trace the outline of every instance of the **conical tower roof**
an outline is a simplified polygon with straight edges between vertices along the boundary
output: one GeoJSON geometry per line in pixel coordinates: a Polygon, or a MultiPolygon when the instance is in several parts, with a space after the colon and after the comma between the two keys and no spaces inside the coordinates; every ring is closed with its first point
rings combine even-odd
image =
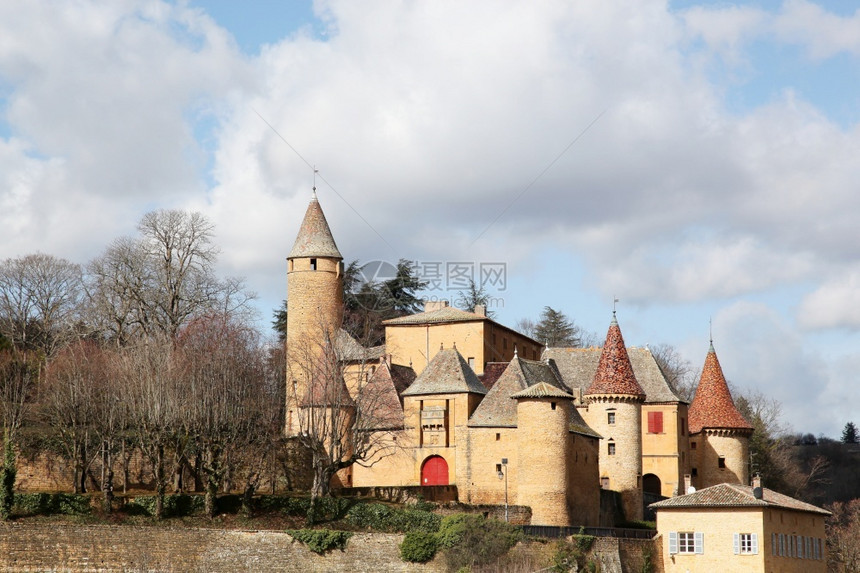
{"type": "Polygon", "coordinates": [[[703,368],[700,380],[693,400],[689,409],[689,430],[692,435],[706,428],[725,429],[752,430],[753,428],[737,409],[734,403],[714,348],[711,343],[703,368]]]}
{"type": "Polygon", "coordinates": [[[342,256],[337,247],[324,214],[314,191],[312,198],[306,212],[294,245],[287,258],[314,257],[326,257],[342,259],[342,256]]]}
{"type": "Polygon", "coordinates": [[[645,397],[645,393],[636,378],[627,352],[620,328],[614,315],[599,359],[598,367],[591,384],[585,393],[586,395],[609,394],[638,396],[645,397]]]}

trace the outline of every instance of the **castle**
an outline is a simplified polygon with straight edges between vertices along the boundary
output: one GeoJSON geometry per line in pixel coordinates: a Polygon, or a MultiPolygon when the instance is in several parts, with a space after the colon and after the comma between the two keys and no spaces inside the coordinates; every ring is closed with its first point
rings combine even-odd
{"type": "Polygon", "coordinates": [[[385,344],[365,349],[340,328],[343,317],[343,260],[315,193],[288,258],[287,384],[286,434],[297,435],[309,413],[331,405],[331,389],[320,389],[319,376],[308,369],[309,347],[319,354],[327,346],[334,348],[343,372],[335,391],[354,396],[362,389],[373,389],[378,420],[360,431],[385,436],[388,444],[363,462],[338,473],[334,480],[340,486],[455,486],[459,500],[467,503],[530,506],[534,525],[599,525],[601,489],[618,492],[626,520],[642,519],[644,499],[655,500],[722,483],[749,484],[749,439],[753,429],[734,405],[713,346],[708,351],[694,401],[690,405],[676,396],[648,348],[627,348],[614,313],[602,348],[542,348],[540,343],[490,319],[481,307],[470,313],[441,303],[427,304],[424,312],[385,321],[385,344]]]}

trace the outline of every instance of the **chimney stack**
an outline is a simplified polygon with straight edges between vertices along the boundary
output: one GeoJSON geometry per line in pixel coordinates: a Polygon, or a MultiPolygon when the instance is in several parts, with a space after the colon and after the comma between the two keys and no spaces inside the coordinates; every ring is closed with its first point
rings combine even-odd
{"type": "Polygon", "coordinates": [[[683,494],[681,495],[685,494],[692,493],[692,489],[691,476],[690,474],[684,474],[684,485],[683,494]]]}
{"type": "Polygon", "coordinates": [[[752,480],[753,494],[755,499],[759,500],[763,500],[763,491],[760,474],[756,474],[752,480]]]}
{"type": "Polygon", "coordinates": [[[475,314],[479,316],[486,316],[486,306],[484,305],[475,305],[474,311],[474,315],[475,314]]]}

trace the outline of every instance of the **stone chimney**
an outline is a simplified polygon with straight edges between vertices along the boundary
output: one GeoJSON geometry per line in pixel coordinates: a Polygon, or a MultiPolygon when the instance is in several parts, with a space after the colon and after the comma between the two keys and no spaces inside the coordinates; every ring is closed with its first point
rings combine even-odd
{"type": "Polygon", "coordinates": [[[449,306],[449,301],[445,300],[431,300],[427,299],[429,300],[425,300],[424,308],[424,312],[430,312],[440,310],[449,306]]]}
{"type": "Polygon", "coordinates": [[[474,315],[475,314],[479,316],[486,316],[486,306],[484,305],[475,305],[474,311],[474,315]]]}
{"type": "Polygon", "coordinates": [[[762,486],[761,477],[758,473],[752,478],[752,482],[753,492],[754,498],[759,500],[763,499],[763,490],[762,486]]]}
{"type": "Polygon", "coordinates": [[[684,474],[684,488],[682,494],[683,495],[690,493],[691,493],[692,485],[691,475],[689,474],[684,474]]]}

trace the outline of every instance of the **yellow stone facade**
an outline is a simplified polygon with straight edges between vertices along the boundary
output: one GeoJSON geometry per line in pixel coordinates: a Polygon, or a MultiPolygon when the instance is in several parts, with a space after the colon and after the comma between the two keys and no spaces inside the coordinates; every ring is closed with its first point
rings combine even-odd
{"type": "Polygon", "coordinates": [[[748,434],[739,434],[734,430],[706,429],[693,436],[691,443],[692,467],[696,468],[696,473],[691,480],[696,489],[701,489],[722,483],[733,483],[746,484],[750,482],[749,469],[749,443],[748,434]]]}
{"type": "MultiPolygon", "coordinates": [[[[722,479],[746,484],[747,436],[703,432],[692,451],[687,428],[687,405],[672,394],[648,349],[629,349],[633,368],[648,370],[647,396],[583,395],[584,386],[568,387],[563,369],[555,363],[567,349],[542,349],[539,343],[482,315],[449,308],[445,302],[429,304],[423,313],[386,321],[384,353],[389,365],[410,369],[419,377],[407,392],[396,390],[403,417],[402,429],[390,431],[399,448],[364,461],[338,476],[339,486],[420,486],[430,479],[456,487],[460,500],[472,504],[501,504],[526,505],[532,508],[532,523],[549,525],[600,525],[600,487],[620,492],[627,520],[643,518],[643,476],[663,497],[683,493],[684,474],[724,457],[725,471],[700,475],[700,484],[722,479]],[[520,364],[526,370],[542,366],[556,371],[557,380],[531,378],[525,385],[550,382],[567,392],[565,399],[528,398],[509,402],[517,415],[502,422],[475,422],[475,411],[485,402],[487,391],[476,376],[484,375],[489,363],[520,364]],[[411,391],[437,358],[455,350],[468,384],[457,390],[411,391]],[[650,431],[648,419],[659,413],[662,424],[660,431],[650,431]],[[652,384],[660,385],[665,395],[654,399],[652,384]]],[[[343,315],[343,264],[315,198],[288,261],[287,388],[287,435],[297,432],[298,396],[304,395],[308,381],[301,377],[294,348],[322,335],[337,338],[343,315]]],[[[345,383],[352,393],[373,374],[374,364],[365,357],[345,366],[345,383]]],[[[593,355],[595,369],[600,349],[570,349],[579,359],[593,355]]]]}
{"type": "Polygon", "coordinates": [[[716,571],[723,573],[823,573],[827,570],[824,516],[797,511],[772,508],[696,508],[687,509],[659,510],[657,516],[657,527],[663,555],[663,572],[668,573],[712,573],[716,571]],[[670,553],[669,542],[671,532],[702,533],[702,553],[670,553]],[[756,535],[756,553],[735,553],[735,536],[741,534],[756,535]],[[786,548],[790,544],[796,548],[790,557],[786,548]],[[795,550],[799,544],[803,546],[801,555],[795,550]],[[806,556],[808,546],[812,557],[806,556]],[[780,555],[780,539],[782,543],[782,555],[780,555]]]}

